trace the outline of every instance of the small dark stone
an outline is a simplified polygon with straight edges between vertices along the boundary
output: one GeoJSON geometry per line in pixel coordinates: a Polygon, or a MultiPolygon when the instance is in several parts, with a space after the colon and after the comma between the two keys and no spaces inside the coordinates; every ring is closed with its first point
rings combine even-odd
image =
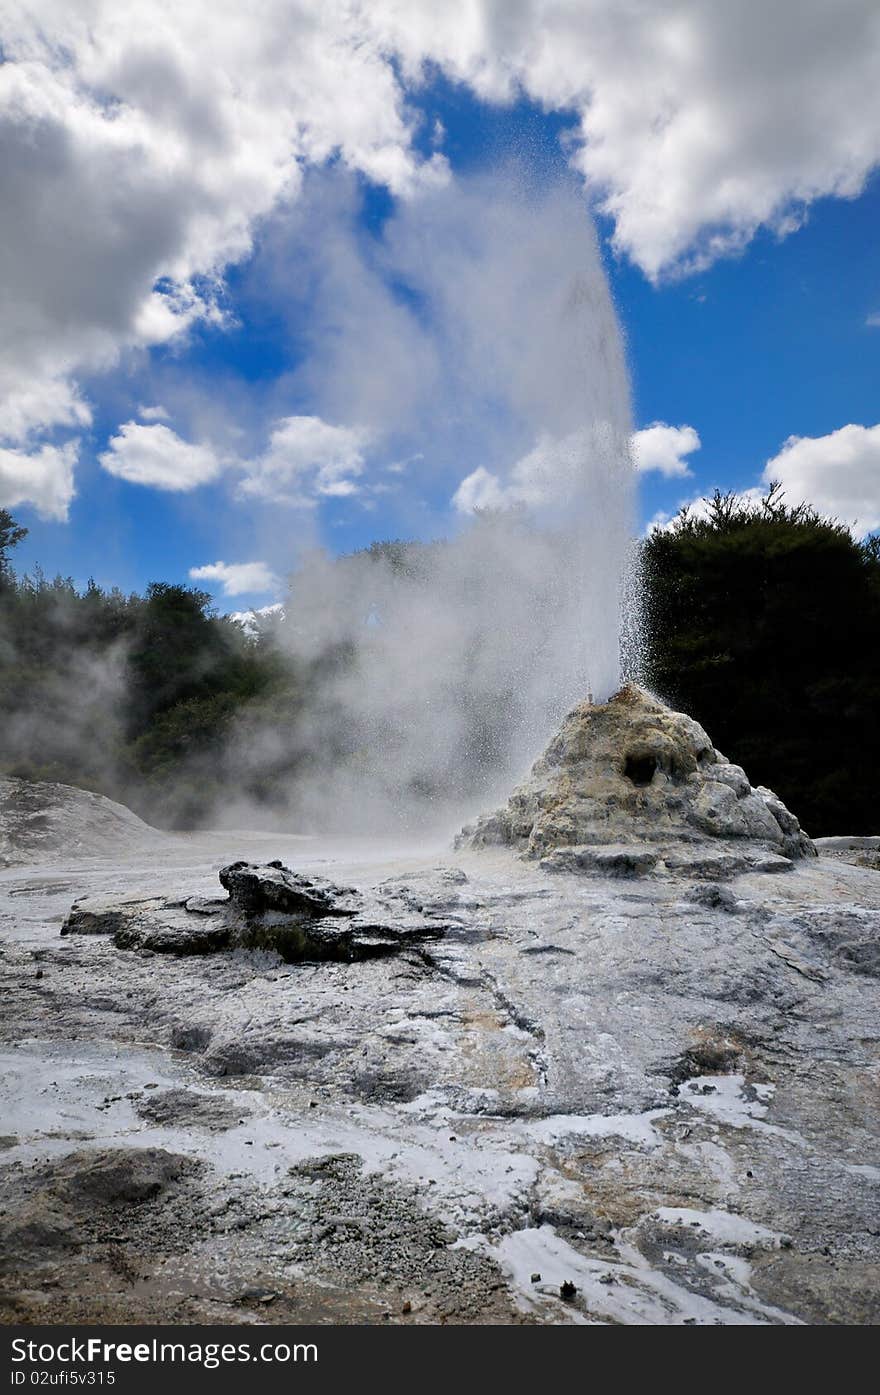
{"type": "MultiPolygon", "coordinates": [[[[172,1028],[171,1039],[172,1047],[181,1050],[191,1052],[203,1051],[211,1041],[211,1031],[205,1027],[194,1025],[179,1025],[172,1028]]],[[[155,1084],[145,1086],[145,1088],[156,1088],[155,1084]]]]}

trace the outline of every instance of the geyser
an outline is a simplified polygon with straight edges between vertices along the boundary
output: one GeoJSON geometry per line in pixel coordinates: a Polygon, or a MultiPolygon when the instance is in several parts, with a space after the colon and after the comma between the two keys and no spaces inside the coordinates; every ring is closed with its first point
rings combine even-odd
{"type": "Polygon", "coordinates": [[[815,849],[796,818],[768,788],[752,787],[744,771],[717,752],[705,730],[688,715],[673,711],[632,683],[603,704],[580,703],[568,716],[524,782],[514,790],[505,806],[461,831],[458,846],[509,845],[555,869],[637,875],[657,869],[718,877],[751,868],[772,871],[788,870],[796,859],[815,855],[815,849]]]}
{"type": "MultiPolygon", "coordinates": [[[[419,358],[432,363],[430,400],[413,402],[410,377],[396,407],[409,432],[396,443],[433,489],[441,479],[454,506],[444,525],[453,534],[448,542],[378,547],[340,560],[314,553],[295,574],[282,637],[295,659],[319,685],[298,732],[304,760],[291,782],[291,820],[302,829],[456,826],[464,810],[497,796],[540,750],[566,711],[587,692],[600,701],[620,686],[622,605],[633,534],[634,472],[630,456],[630,392],[621,338],[592,224],[581,194],[568,184],[534,188],[507,172],[432,191],[398,209],[385,231],[382,252],[384,272],[418,309],[419,358]]],[[[395,300],[391,343],[376,341],[385,311],[374,286],[363,334],[373,377],[377,358],[398,372],[401,305],[395,300]]],[[[367,377],[356,337],[346,340],[344,366],[351,382],[367,377]]],[[[282,758],[276,736],[268,730],[256,747],[258,764],[282,758]]],[[[322,285],[352,274],[347,265],[324,273],[322,285]]],[[[376,278],[373,264],[358,273],[376,278]]]]}

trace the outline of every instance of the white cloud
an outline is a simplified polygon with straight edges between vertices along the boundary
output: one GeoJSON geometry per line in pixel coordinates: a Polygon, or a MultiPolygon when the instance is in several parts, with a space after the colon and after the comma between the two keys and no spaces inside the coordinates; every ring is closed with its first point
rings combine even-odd
{"type": "MultiPolygon", "coordinates": [[[[91,410],[80,395],[76,385],[59,376],[28,372],[21,360],[16,360],[14,335],[6,335],[0,336],[0,443],[23,446],[33,434],[48,426],[83,428],[91,423],[91,410]]],[[[0,296],[4,290],[0,280],[0,296]]]]}
{"type": "Polygon", "coordinates": [[[464,514],[470,513],[478,509],[496,509],[504,507],[510,502],[508,494],[497,475],[480,466],[461,481],[452,499],[452,503],[456,510],[464,514]]]}
{"type": "Polygon", "coordinates": [[[310,507],[318,497],[343,497],[358,493],[358,478],[364,471],[365,433],[356,429],[332,425],[315,416],[290,416],[275,422],[265,454],[246,465],[246,473],[238,488],[242,494],[310,507]]]}
{"type": "Polygon", "coordinates": [[[342,0],[266,0],[254,15],[225,0],[130,0],[123,8],[112,0],[70,6],[65,0],[6,0],[2,7],[4,61],[0,67],[0,203],[4,211],[0,280],[4,333],[0,356],[0,434],[71,424],[79,378],[113,367],[124,347],[164,343],[204,316],[218,317],[216,291],[224,266],[249,254],[254,225],[282,199],[296,196],[303,166],[333,157],[404,196],[420,183],[447,177],[443,156],[421,160],[410,144],[414,121],[390,60],[360,9],[342,0]]]}
{"type": "Polygon", "coordinates": [[[645,526],[643,536],[649,537],[656,532],[669,530],[673,525],[676,514],[665,510],[661,510],[656,512],[645,526]]]}
{"type": "MultiPolygon", "coordinates": [[[[357,429],[332,425],[315,416],[290,416],[275,421],[266,451],[251,460],[218,454],[211,445],[186,441],[161,422],[126,422],[109,441],[107,450],[98,457],[102,467],[111,474],[132,483],[175,492],[187,492],[217,479],[224,471],[238,476],[238,494],[276,502],[312,507],[323,497],[345,497],[359,492],[367,434],[357,429]]],[[[141,415],[156,415],[162,408],[142,411],[141,415]]]]}
{"type": "Polygon", "coordinates": [[[138,415],[145,421],[166,421],[170,419],[170,413],[160,404],[154,405],[143,405],[138,408],[138,415]]]}
{"type": "Polygon", "coordinates": [[[217,562],[190,569],[189,575],[191,579],[217,583],[225,596],[232,596],[270,592],[277,589],[279,582],[266,563],[261,561],[233,564],[217,561],[217,562]]]}
{"type": "Polygon", "coordinates": [[[779,453],[768,461],[763,473],[764,483],[777,479],[783,486],[787,504],[807,502],[821,514],[836,517],[862,535],[880,528],[880,424],[871,427],[849,424],[827,435],[813,438],[793,436],[788,439],[779,453]]]}
{"type": "Polygon", "coordinates": [[[674,427],[662,422],[655,423],[634,433],[632,439],[633,458],[638,471],[644,473],[656,471],[668,478],[688,476],[692,473],[685,458],[701,447],[699,435],[693,427],[689,425],[674,427]]]}
{"type": "Polygon", "coordinates": [[[131,483],[177,492],[189,491],[216,478],[224,468],[224,464],[210,447],[185,441],[169,428],[161,424],[144,425],[130,420],[119,428],[119,434],[110,439],[107,451],[98,456],[100,463],[107,472],[131,483]]]}
{"type": "Polygon", "coordinates": [[[742,247],[762,224],[785,234],[799,225],[799,209],[821,195],[854,196],[880,158],[880,11],[873,0],[774,0],[773,4],[708,3],[693,0],[511,0],[503,5],[487,0],[449,0],[442,6],[410,0],[374,0],[369,9],[376,26],[403,57],[404,71],[416,72],[427,57],[492,101],[511,100],[520,88],[548,108],[572,110],[578,125],[572,159],[594,187],[603,191],[603,208],[615,222],[614,245],[653,278],[673,268],[703,264],[742,247]]]}
{"type": "Polygon", "coordinates": [[[780,0],[761,5],[704,4],[699,0],[480,0],[266,0],[252,13],[228,0],[94,0],[74,6],[66,0],[4,0],[0,104],[0,203],[4,211],[0,280],[4,333],[0,354],[0,441],[22,445],[34,431],[83,425],[88,412],[78,383],[117,364],[122,349],[165,342],[206,316],[218,319],[223,269],[251,252],[253,229],[281,202],[297,198],[303,169],[335,159],[404,197],[448,177],[442,153],[422,159],[414,147],[422,80],[434,64],[491,102],[513,101],[522,92],[548,109],[572,113],[571,158],[613,222],[615,246],[653,278],[740,249],[762,224],[789,233],[819,195],[854,196],[880,158],[880,10],[872,0],[780,0]]]}
{"type": "MultiPolygon", "coordinates": [[[[849,424],[824,436],[814,438],[791,436],[776,455],[767,461],[759,484],[734,493],[739,504],[758,509],[771,483],[778,482],[782,487],[782,501],[789,506],[805,504],[815,509],[821,516],[835,518],[850,528],[856,536],[863,536],[880,528],[880,424],[871,427],[849,424]]],[[[709,496],[700,495],[683,501],[678,508],[686,507],[692,517],[699,519],[708,517],[710,502],[709,496]]],[[[660,511],[654,516],[646,529],[646,533],[673,527],[676,513],[660,511]]]]}
{"type": "Polygon", "coordinates": [[[0,507],[14,507],[25,504],[33,506],[40,515],[48,519],[63,521],[67,519],[69,506],[74,496],[74,467],[77,457],[77,443],[70,442],[60,447],[44,445],[38,450],[30,452],[0,447],[0,507]]]}
{"type": "Polygon", "coordinates": [[[619,478],[628,483],[631,468],[621,436],[609,423],[598,420],[561,438],[542,432],[532,450],[516,461],[505,477],[480,466],[461,481],[452,498],[452,505],[460,513],[467,514],[476,509],[496,510],[524,506],[536,514],[569,514],[576,508],[601,509],[603,490],[613,491],[619,478]]]}
{"type": "Polygon", "coordinates": [[[880,311],[873,312],[868,315],[865,322],[867,327],[880,327],[880,311]]]}
{"type": "Polygon", "coordinates": [[[285,606],[281,601],[261,607],[248,610],[229,613],[228,618],[237,623],[251,636],[256,636],[267,622],[281,620],[285,613],[285,606]]]}

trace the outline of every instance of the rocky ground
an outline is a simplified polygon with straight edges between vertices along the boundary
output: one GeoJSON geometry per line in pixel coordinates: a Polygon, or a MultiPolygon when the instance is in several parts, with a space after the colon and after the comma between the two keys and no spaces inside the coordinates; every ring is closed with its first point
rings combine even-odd
{"type": "Polygon", "coordinates": [[[880,874],[836,855],[802,859],[783,873],[751,870],[719,882],[707,867],[600,867],[587,876],[520,859],[512,848],[408,850],[252,835],[142,836],[130,829],[127,849],[105,857],[48,849],[0,872],[2,1116],[0,1132],[0,1242],[5,1321],[638,1323],[871,1323],[880,1317],[880,874]],[[220,907],[219,867],[237,860],[272,862],[342,886],[346,899],[319,929],[323,953],[241,933],[242,917],[220,907]],[[167,940],[198,923],[224,931],[198,952],[167,940]]]}

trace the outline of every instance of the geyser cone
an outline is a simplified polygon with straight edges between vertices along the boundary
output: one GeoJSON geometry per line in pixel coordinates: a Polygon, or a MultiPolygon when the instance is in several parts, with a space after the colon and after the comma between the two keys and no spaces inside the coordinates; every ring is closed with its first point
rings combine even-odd
{"type": "Polygon", "coordinates": [[[751,786],[745,772],[719,753],[702,727],[687,715],[672,710],[635,685],[629,683],[604,704],[580,703],[569,715],[524,782],[514,790],[506,806],[461,831],[458,846],[510,845],[532,858],[550,854],[547,865],[569,869],[640,872],[662,867],[723,875],[752,866],[780,870],[797,858],[815,855],[815,849],[795,818],[769,789],[751,786]]]}

